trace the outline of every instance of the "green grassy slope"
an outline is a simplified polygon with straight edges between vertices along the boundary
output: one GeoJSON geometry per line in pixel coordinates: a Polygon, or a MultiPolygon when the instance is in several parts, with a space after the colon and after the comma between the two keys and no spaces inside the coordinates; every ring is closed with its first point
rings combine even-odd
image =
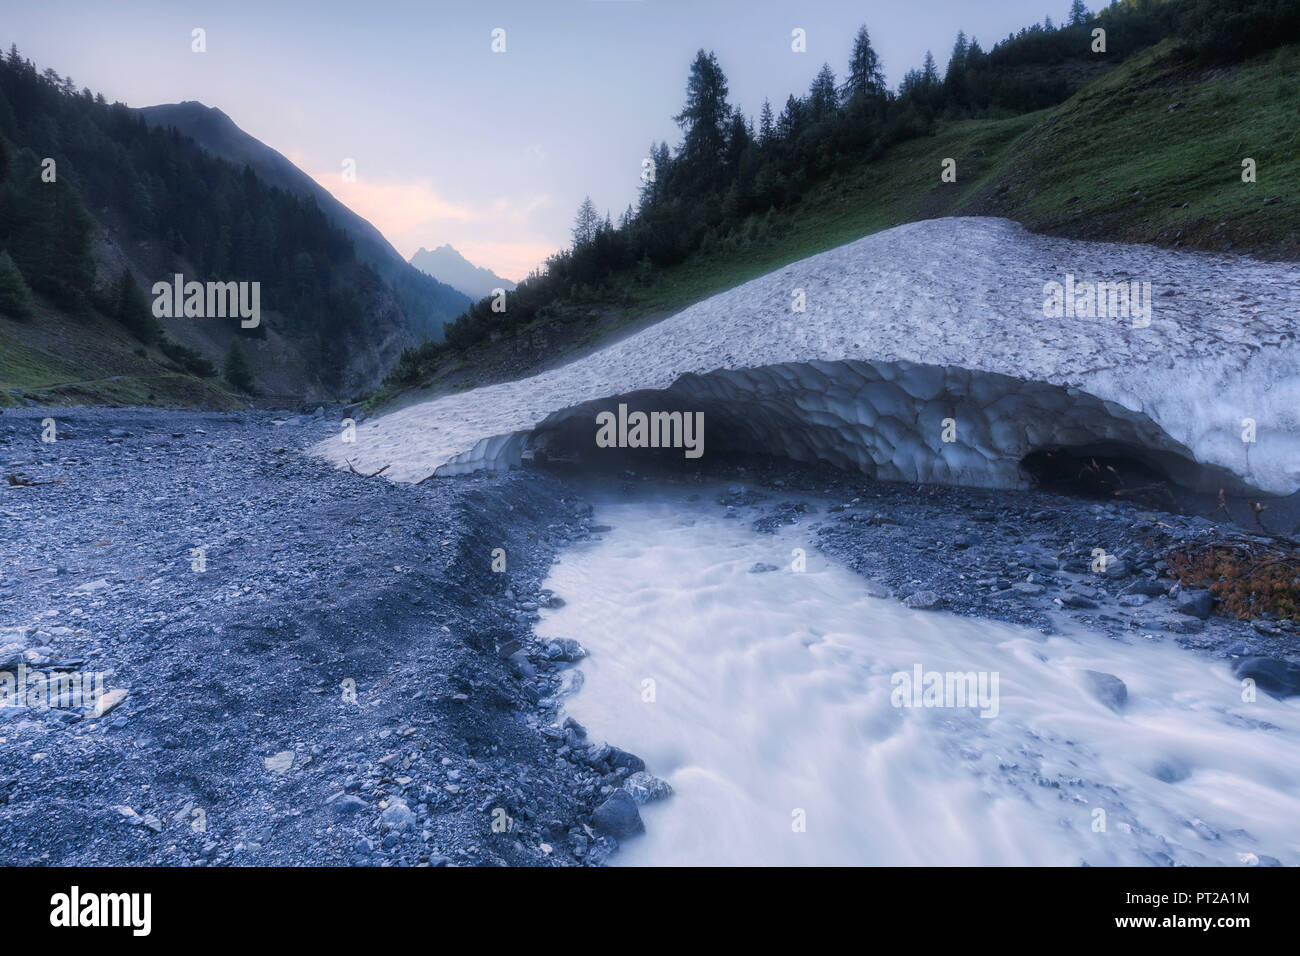
{"type": "Polygon", "coordinates": [[[22,322],[0,315],[0,406],[20,405],[23,400],[52,405],[74,405],[79,404],[193,406],[220,408],[246,407],[248,402],[186,372],[154,349],[146,349],[117,323],[94,314],[75,318],[40,305],[36,317],[22,322]]]}
{"type": "Polygon", "coordinates": [[[993,190],[979,195],[969,208],[1015,217],[1034,228],[1082,237],[1160,243],[1218,250],[1226,247],[1270,258],[1300,259],[1300,46],[1284,47],[1240,65],[1189,72],[1181,69],[1164,44],[1087,87],[1058,108],[1047,112],[1020,137],[993,190]],[[1242,160],[1249,157],[1257,162],[1258,183],[1242,183],[1242,160]]]}
{"type": "Polygon", "coordinates": [[[1231,241],[1233,250],[1271,258],[1300,260],[1300,47],[1286,47],[1242,65],[1211,71],[1185,72],[1164,43],[1103,76],[1058,107],[1010,119],[961,121],[943,126],[934,136],[906,142],[850,175],[835,178],[775,219],[776,237],[747,248],[714,250],[667,271],[653,286],[631,287],[632,313],[677,308],[794,261],[901,223],[940,216],[987,215],[1012,218],[1035,230],[1080,238],[1141,242],[1219,250],[1231,241]],[[940,163],[946,157],[957,159],[957,183],[940,183],[940,163]],[[1243,184],[1241,161],[1248,156],[1258,163],[1258,183],[1243,184]]]}

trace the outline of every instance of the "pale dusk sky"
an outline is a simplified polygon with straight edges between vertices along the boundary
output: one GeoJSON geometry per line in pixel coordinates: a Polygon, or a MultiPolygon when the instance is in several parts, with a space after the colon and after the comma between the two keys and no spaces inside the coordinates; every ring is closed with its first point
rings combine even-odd
{"type": "Polygon", "coordinates": [[[572,217],[585,194],[616,219],[637,197],[641,162],[652,140],[680,141],[672,116],[683,106],[688,67],[698,48],[714,50],[728,78],[731,102],[755,117],[765,96],[778,112],[790,93],[803,94],[824,60],[842,77],[855,31],[865,22],[893,87],[931,49],[942,70],[959,28],[986,46],[1048,15],[1060,23],[1069,0],[876,0],[872,2],[765,0],[534,0],[530,2],[375,0],[177,2],[173,0],[47,0],[29,4],[4,3],[0,41],[83,86],[136,107],[192,99],[222,109],[244,130],[281,152],[383,232],[403,256],[449,242],[471,261],[517,281],[570,241],[572,217]],[[791,30],[806,30],[807,53],[791,52],[791,30]],[[206,30],[206,53],[191,51],[191,30],[206,30]],[[492,31],[505,30],[505,53],[492,52],[492,31]],[[356,161],[356,182],[343,181],[344,160],[356,161]]]}

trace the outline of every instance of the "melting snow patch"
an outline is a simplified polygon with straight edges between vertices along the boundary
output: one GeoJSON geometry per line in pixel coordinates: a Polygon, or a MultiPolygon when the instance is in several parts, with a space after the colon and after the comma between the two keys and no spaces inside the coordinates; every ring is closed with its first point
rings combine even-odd
{"type": "Polygon", "coordinates": [[[598,412],[615,410],[620,400],[643,408],[704,412],[709,449],[744,448],[863,470],[880,478],[1009,487],[1027,482],[1018,461],[1032,450],[1113,443],[1137,450],[1184,483],[1207,486],[1235,476],[1246,487],[1286,495],[1300,489],[1300,276],[1293,264],[1036,236],[1007,219],[953,218],[906,224],[795,263],[687,308],[669,319],[563,367],[525,379],[432,399],[360,425],[353,445],[334,438],[314,447],[322,457],[404,481],[519,465],[526,448],[562,438],[594,450],[598,412]],[[1150,282],[1141,310],[1115,307],[1115,288],[1150,282]],[[1058,287],[1071,289],[1073,308],[1060,308],[1058,287]]]}

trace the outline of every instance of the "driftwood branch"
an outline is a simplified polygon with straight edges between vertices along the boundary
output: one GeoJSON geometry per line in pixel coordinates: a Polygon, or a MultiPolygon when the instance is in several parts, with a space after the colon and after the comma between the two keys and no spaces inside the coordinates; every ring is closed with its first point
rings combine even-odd
{"type": "Polygon", "coordinates": [[[346,462],[350,472],[355,475],[365,478],[370,478],[378,476],[391,467],[391,463],[380,468],[374,472],[368,474],[362,473],[357,471],[350,460],[347,460],[346,462]]]}
{"type": "Polygon", "coordinates": [[[65,484],[65,479],[60,479],[45,481],[34,481],[27,478],[21,474],[8,474],[8,485],[16,487],[30,487],[46,485],[61,485],[65,484]]]}

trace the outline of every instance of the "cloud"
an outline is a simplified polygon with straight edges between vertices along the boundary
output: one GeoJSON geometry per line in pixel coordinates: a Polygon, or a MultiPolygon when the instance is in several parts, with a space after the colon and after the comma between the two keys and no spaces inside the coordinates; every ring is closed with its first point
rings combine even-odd
{"type": "MultiPolygon", "coordinates": [[[[422,246],[430,248],[449,242],[476,265],[483,265],[508,278],[522,278],[556,250],[559,244],[529,227],[533,213],[552,204],[549,196],[497,197],[482,206],[449,200],[427,180],[371,179],[359,173],[355,181],[343,181],[341,170],[325,172],[308,171],[314,180],[351,209],[374,225],[406,259],[422,246]]],[[[294,163],[306,168],[297,158],[294,163]]]]}
{"type": "Polygon", "coordinates": [[[528,273],[540,267],[545,259],[558,250],[554,242],[502,241],[477,241],[472,239],[452,243],[463,256],[474,264],[487,267],[501,276],[516,282],[526,278],[528,273]]]}

